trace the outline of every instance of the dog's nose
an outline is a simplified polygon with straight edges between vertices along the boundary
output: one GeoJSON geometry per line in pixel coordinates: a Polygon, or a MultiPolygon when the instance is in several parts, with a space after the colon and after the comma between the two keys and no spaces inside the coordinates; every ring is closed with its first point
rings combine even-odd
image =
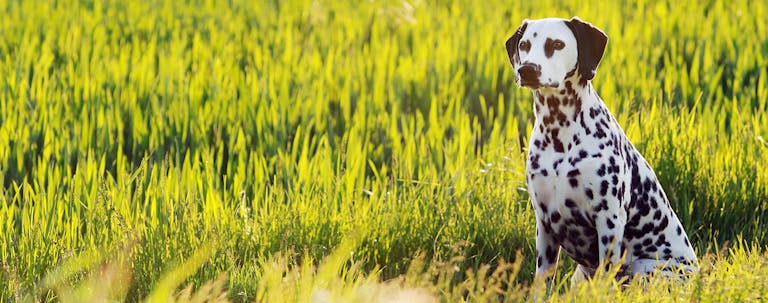
{"type": "Polygon", "coordinates": [[[529,81],[538,80],[538,78],[541,74],[541,67],[535,64],[527,63],[522,65],[518,68],[518,73],[520,76],[522,80],[529,81]]]}

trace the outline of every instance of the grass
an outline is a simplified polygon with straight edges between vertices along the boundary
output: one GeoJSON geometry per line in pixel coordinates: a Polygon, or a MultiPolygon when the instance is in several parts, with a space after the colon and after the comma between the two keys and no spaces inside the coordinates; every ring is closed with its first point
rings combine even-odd
{"type": "Polygon", "coordinates": [[[573,290],[564,282],[572,263],[564,263],[552,301],[580,301],[745,301],[766,296],[768,221],[768,26],[763,20],[768,6],[758,1],[624,1],[593,3],[570,1],[302,1],[0,1],[0,218],[0,301],[168,300],[295,301],[367,301],[401,295],[419,299],[484,301],[545,299],[542,285],[533,280],[533,216],[525,189],[525,139],[533,123],[530,92],[515,87],[503,43],[524,18],[579,16],[605,30],[611,39],[594,84],[629,136],[653,166],[705,265],[702,273],[683,285],[657,279],[622,290],[605,278],[573,290]]]}

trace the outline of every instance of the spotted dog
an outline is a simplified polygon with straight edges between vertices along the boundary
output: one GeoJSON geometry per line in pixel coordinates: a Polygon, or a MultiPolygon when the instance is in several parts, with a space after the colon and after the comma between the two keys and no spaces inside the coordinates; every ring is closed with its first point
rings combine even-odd
{"type": "Polygon", "coordinates": [[[529,141],[526,173],[527,185],[536,216],[537,277],[543,274],[556,264],[561,247],[578,265],[572,279],[574,283],[592,276],[600,265],[619,266],[621,275],[646,274],[656,272],[675,277],[695,270],[696,255],[653,170],[628,139],[591,84],[607,43],[607,36],[599,29],[575,17],[569,20],[555,19],[526,20],[506,42],[506,48],[515,73],[516,84],[533,90],[536,121],[529,141]]]}

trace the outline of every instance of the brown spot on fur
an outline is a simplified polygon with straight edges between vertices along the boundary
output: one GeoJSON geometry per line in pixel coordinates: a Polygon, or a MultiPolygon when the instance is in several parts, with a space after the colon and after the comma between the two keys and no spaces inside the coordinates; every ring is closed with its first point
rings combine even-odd
{"type": "Polygon", "coordinates": [[[563,49],[564,47],[564,43],[560,40],[554,40],[548,37],[545,43],[544,48],[546,58],[551,58],[554,53],[554,51],[563,49]]]}
{"type": "Polygon", "coordinates": [[[564,146],[562,142],[559,138],[559,129],[556,128],[551,130],[551,138],[556,152],[562,153],[565,151],[564,146]]]}

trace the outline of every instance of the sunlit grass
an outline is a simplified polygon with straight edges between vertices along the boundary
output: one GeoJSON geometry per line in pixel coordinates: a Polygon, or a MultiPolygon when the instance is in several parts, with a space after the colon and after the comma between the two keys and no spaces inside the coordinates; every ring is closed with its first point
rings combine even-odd
{"type": "Polygon", "coordinates": [[[581,1],[186,1],[0,1],[0,228],[0,301],[179,300],[225,299],[234,301],[381,300],[402,294],[443,301],[525,300],[544,289],[532,281],[533,218],[524,184],[524,143],[533,123],[530,92],[514,86],[503,43],[524,18],[580,16],[606,31],[610,40],[594,84],[633,142],[653,166],[699,254],[708,263],[701,275],[682,285],[633,285],[622,291],[605,292],[609,278],[572,291],[565,282],[572,265],[565,261],[552,300],[591,299],[628,301],[750,299],[766,293],[765,245],[768,241],[768,65],[766,7],[762,1],[625,1],[588,3],[581,1]]]}

